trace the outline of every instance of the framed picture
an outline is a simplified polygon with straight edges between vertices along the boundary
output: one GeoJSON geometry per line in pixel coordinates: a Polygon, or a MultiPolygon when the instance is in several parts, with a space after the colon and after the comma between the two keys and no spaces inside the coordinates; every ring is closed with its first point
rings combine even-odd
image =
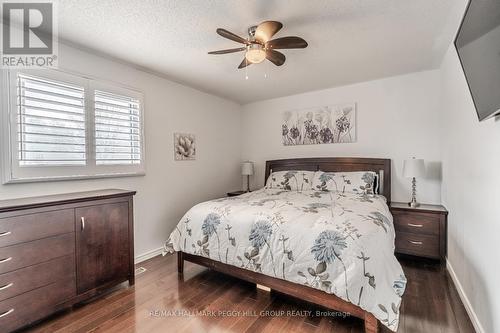
{"type": "Polygon", "coordinates": [[[174,150],[175,160],[196,160],[196,138],[194,134],[180,133],[174,133],[174,150]]]}
{"type": "Polygon", "coordinates": [[[351,143],[356,142],[356,103],[335,105],[310,108],[292,111],[287,111],[283,113],[282,134],[283,144],[289,146],[315,144],[344,143],[351,143]]]}

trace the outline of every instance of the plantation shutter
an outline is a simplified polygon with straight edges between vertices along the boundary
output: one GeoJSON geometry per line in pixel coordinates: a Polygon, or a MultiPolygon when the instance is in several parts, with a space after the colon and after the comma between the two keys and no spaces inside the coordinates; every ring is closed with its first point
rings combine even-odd
{"type": "Polygon", "coordinates": [[[29,76],[19,74],[17,78],[17,137],[19,166],[26,166],[86,165],[85,115],[85,100],[84,87],[48,79],[29,76]]]}
{"type": "Polygon", "coordinates": [[[141,128],[140,105],[139,99],[98,90],[96,90],[94,95],[95,101],[95,138],[96,160],[96,165],[137,165],[141,164],[141,128]]]}

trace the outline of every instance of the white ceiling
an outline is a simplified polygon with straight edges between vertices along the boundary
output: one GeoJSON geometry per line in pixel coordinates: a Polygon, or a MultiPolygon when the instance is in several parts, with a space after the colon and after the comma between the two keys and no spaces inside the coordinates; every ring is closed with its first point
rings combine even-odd
{"type": "Polygon", "coordinates": [[[417,71],[436,68],[454,36],[456,28],[449,25],[451,9],[466,0],[295,0],[254,1],[242,0],[171,0],[167,1],[113,0],[59,0],[59,34],[62,39],[95,52],[108,55],[181,83],[242,103],[271,98],[417,71]],[[309,48],[298,50],[284,50],[287,60],[283,66],[277,67],[268,62],[248,67],[249,80],[245,80],[245,71],[236,69],[243,58],[243,53],[223,55],[208,55],[207,51],[236,47],[240,45],[215,34],[216,28],[221,27],[245,37],[247,28],[264,20],[278,20],[285,26],[276,36],[298,35],[309,43],[309,48]]]}

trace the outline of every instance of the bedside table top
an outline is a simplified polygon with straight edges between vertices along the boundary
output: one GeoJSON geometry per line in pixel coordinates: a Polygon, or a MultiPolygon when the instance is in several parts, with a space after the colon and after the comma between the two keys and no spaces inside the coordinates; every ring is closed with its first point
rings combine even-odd
{"type": "Polygon", "coordinates": [[[443,213],[448,214],[448,213],[447,209],[443,206],[441,205],[421,204],[417,207],[410,207],[407,203],[395,202],[391,202],[390,205],[390,209],[406,210],[411,211],[417,211],[430,212],[443,213]]]}
{"type": "Polygon", "coordinates": [[[231,197],[232,196],[237,196],[247,193],[246,191],[240,190],[239,191],[235,191],[229,192],[228,191],[227,196],[231,197]]]}

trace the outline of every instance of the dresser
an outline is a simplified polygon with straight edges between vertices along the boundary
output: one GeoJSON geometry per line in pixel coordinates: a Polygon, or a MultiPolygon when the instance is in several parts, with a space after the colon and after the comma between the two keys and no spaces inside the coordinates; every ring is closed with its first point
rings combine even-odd
{"type": "Polygon", "coordinates": [[[396,238],[395,243],[396,249],[396,253],[405,254],[421,257],[443,260],[446,256],[447,244],[447,218],[448,212],[442,205],[429,205],[423,204],[415,208],[411,207],[406,203],[391,202],[390,209],[394,219],[394,224],[396,232],[396,238]]]}
{"type": "Polygon", "coordinates": [[[94,296],[111,287],[128,280],[130,285],[134,285],[133,209],[133,197],[136,192],[121,190],[102,190],[97,191],[0,201],[0,332],[9,332],[37,321],[53,313],[94,296]]]}

